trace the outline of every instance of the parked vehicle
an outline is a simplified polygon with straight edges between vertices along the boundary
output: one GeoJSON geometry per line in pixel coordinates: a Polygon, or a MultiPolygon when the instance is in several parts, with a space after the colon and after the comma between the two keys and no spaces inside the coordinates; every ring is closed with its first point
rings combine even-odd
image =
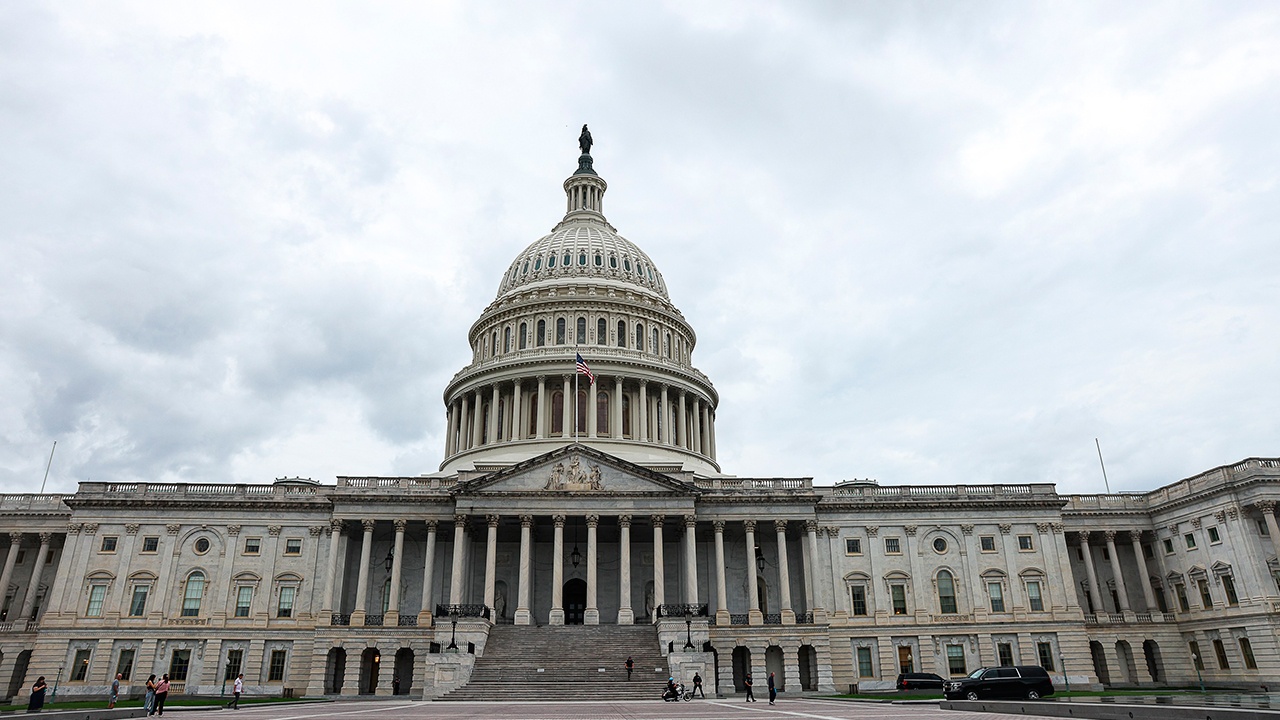
{"type": "Polygon", "coordinates": [[[947,681],[944,690],[945,697],[952,700],[959,699],[974,700],[992,698],[1022,698],[1034,700],[1054,693],[1053,683],[1044,668],[1037,666],[1013,666],[1013,667],[979,668],[963,679],[947,681]]]}
{"type": "Polygon", "coordinates": [[[897,676],[896,686],[899,691],[920,690],[942,690],[946,681],[937,674],[929,673],[902,673],[897,676]]]}

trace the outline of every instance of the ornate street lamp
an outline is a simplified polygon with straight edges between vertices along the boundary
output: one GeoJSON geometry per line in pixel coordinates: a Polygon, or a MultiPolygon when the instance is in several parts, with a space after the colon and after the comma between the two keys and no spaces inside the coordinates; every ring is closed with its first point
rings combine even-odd
{"type": "Polygon", "coordinates": [[[692,614],[693,610],[692,606],[686,605],[685,610],[685,617],[687,629],[687,638],[684,647],[685,650],[690,650],[695,649],[691,639],[691,628],[692,614]]]}

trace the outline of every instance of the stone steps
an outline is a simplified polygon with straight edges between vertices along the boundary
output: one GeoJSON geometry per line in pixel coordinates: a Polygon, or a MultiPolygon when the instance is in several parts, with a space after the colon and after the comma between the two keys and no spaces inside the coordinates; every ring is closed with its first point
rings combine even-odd
{"type": "Polygon", "coordinates": [[[468,683],[440,698],[444,700],[549,699],[583,699],[604,700],[659,699],[667,677],[667,664],[660,651],[655,630],[652,626],[502,626],[491,628],[484,655],[478,658],[468,683]],[[628,682],[624,662],[629,655],[634,659],[633,678],[628,682]]]}

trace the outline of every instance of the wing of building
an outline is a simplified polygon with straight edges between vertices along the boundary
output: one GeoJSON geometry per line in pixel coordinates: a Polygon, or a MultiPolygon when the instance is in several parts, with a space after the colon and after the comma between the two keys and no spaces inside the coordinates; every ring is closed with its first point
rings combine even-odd
{"type": "Polygon", "coordinates": [[[82,483],[74,495],[10,495],[0,498],[0,522],[9,539],[0,582],[0,678],[10,697],[24,697],[36,676],[44,676],[60,697],[103,696],[116,673],[136,696],[150,674],[169,674],[176,692],[218,694],[241,672],[249,695],[403,694],[450,698],[569,692],[588,683],[596,695],[652,697],[670,674],[687,682],[698,672],[710,691],[739,692],[748,673],[760,684],[771,671],[787,691],[890,690],[902,671],[958,676],[985,665],[1042,665],[1061,687],[1188,685],[1199,675],[1214,685],[1256,686],[1280,682],[1276,498],[1280,498],[1280,460],[1253,458],[1140,494],[1061,496],[1051,484],[883,486],[867,481],[815,488],[809,478],[740,478],[722,473],[716,454],[717,391],[692,362],[697,339],[652,259],[614,229],[601,211],[606,186],[585,154],[565,184],[567,211],[552,231],[517,254],[468,336],[473,357],[443,391],[449,431],[439,471],[408,477],[339,477],[333,486],[293,478],[266,484],[82,483]]]}

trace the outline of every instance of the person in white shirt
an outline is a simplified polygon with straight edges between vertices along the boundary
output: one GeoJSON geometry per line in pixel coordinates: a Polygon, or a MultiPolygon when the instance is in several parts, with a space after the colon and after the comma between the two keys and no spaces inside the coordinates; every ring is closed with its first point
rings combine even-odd
{"type": "Polygon", "coordinates": [[[228,704],[228,708],[238,709],[238,703],[244,687],[243,674],[241,673],[236,678],[233,684],[233,700],[228,704]]]}

